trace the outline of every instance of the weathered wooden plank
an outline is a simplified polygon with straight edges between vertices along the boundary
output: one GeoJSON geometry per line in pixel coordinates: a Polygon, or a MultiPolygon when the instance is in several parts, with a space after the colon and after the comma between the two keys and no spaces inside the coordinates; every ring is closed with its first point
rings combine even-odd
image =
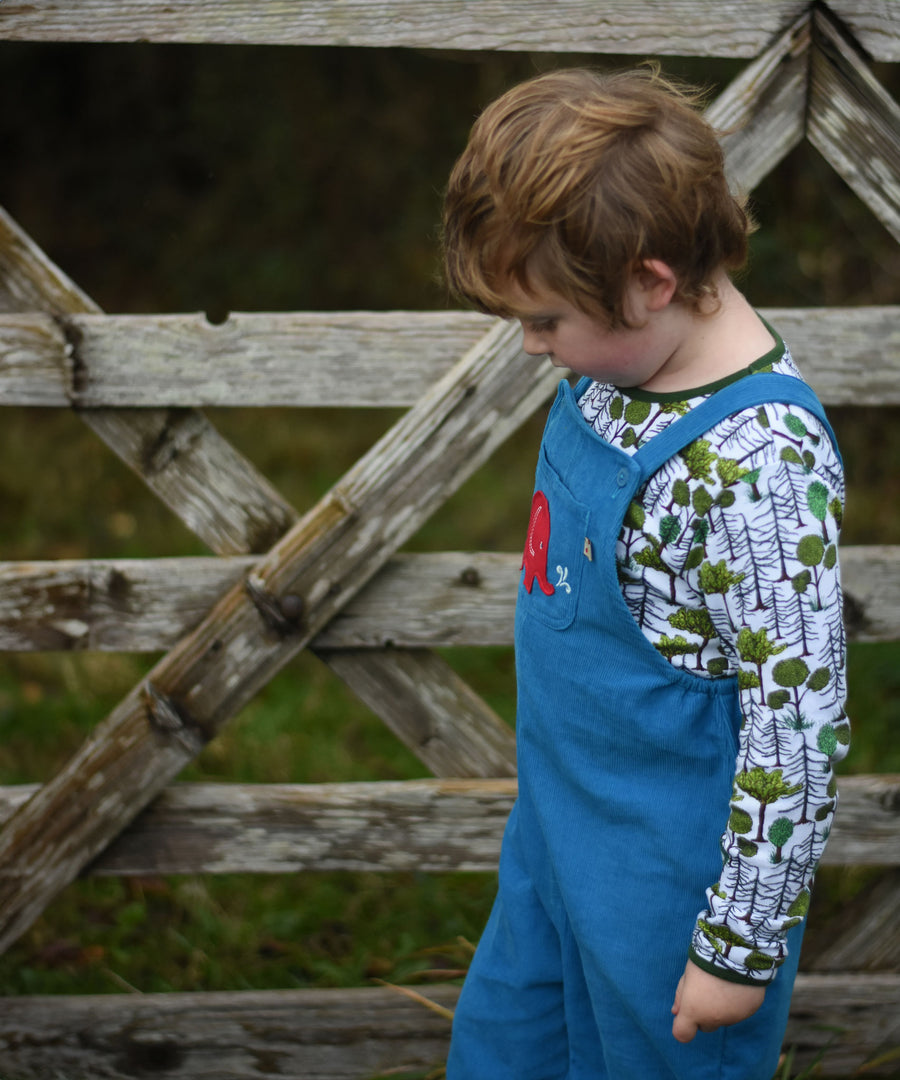
{"type": "Polygon", "coordinates": [[[0,563],[0,651],[42,650],[46,651],[75,650],[150,652],[166,650],[201,622],[207,611],[226,591],[249,572],[255,561],[252,556],[224,558],[208,557],[137,560],[67,560],[27,563],[0,563]]]}
{"type": "MultiPolygon", "coordinates": [[[[68,560],[28,563],[0,563],[0,651],[73,650],[155,652],[170,648],[200,623],[211,606],[233,585],[244,578],[255,565],[254,557],[194,557],[144,560],[68,560]]],[[[465,644],[508,645],[512,643],[512,620],[521,556],[510,554],[464,553],[397,554],[315,639],[314,646],[323,650],[392,647],[419,648],[465,644]]]]}
{"type": "Polygon", "coordinates": [[[808,129],[808,138],[892,234],[900,242],[900,108],[872,74],[863,56],[824,12],[817,9],[814,18],[814,47],[811,58],[808,129]]]}
{"type": "MultiPolygon", "coordinates": [[[[332,870],[387,871],[417,868],[428,871],[495,871],[503,829],[517,791],[514,778],[497,778],[291,785],[178,783],[165,788],[152,804],[86,869],[87,874],[138,876],[153,874],[208,873],[288,873],[332,870]]],[[[900,866],[900,777],[894,775],[846,776],[840,779],[840,804],[824,861],[828,865],[900,866]]],[[[37,785],[0,786],[0,822],[7,820],[37,791],[37,785]]]]}
{"type": "MultiPolygon", "coordinates": [[[[337,5],[327,0],[290,0],[262,5],[251,0],[231,0],[227,6],[208,0],[81,0],[76,12],[62,0],[5,1],[0,8],[0,39],[34,40],[198,42],[413,47],[451,49],[582,52],[750,57],[757,55],[774,35],[798,16],[807,5],[803,0],[657,0],[652,5],[629,0],[607,0],[599,5],[588,0],[555,0],[552,18],[548,19],[546,5],[535,0],[352,0],[337,5]]],[[[865,12],[876,6],[870,0],[861,4],[865,12]]]]}
{"type": "Polygon", "coordinates": [[[0,317],[0,405],[15,405],[65,407],[71,405],[68,390],[71,380],[67,370],[66,355],[67,345],[64,335],[53,319],[45,315],[31,314],[26,316],[8,315],[0,317]]]}
{"type": "MultiPolygon", "coordinates": [[[[0,1053],[4,1080],[46,1080],[53,1078],[124,1080],[161,1074],[168,1080],[270,1080],[274,1073],[284,1080],[374,1080],[379,1076],[403,1076],[407,1069],[427,1069],[445,1058],[450,1027],[446,1018],[387,987],[352,990],[307,990],[194,994],[190,993],[4,998],[0,1016],[0,1053]]],[[[459,992],[453,986],[424,987],[430,999],[452,1009],[459,992]]]]}
{"type": "Polygon", "coordinates": [[[841,776],[838,781],[839,801],[834,824],[823,860],[823,864],[890,866],[900,865],[900,777],[890,774],[861,776],[841,776]]]}
{"type": "Polygon", "coordinates": [[[900,974],[822,974],[801,972],[796,981],[784,1046],[796,1049],[795,1070],[810,1065],[824,1051],[821,1064],[813,1075],[827,1077],[897,1077],[897,1050],[900,1045],[900,974]]]}
{"type": "MultiPolygon", "coordinates": [[[[296,514],[259,472],[222,438],[202,414],[192,410],[175,411],[156,409],[128,412],[103,409],[84,409],[79,415],[118,454],[179,517],[219,555],[264,551],[296,518],[296,514]]],[[[69,280],[6,213],[0,209],[0,310],[39,310],[63,323],[73,314],[99,313],[98,306],[69,280]]],[[[71,390],[78,390],[77,360],[72,358],[71,390]]],[[[0,25],[6,11],[0,6],[0,25]]]]}
{"type": "Polygon", "coordinates": [[[515,603],[522,558],[520,553],[448,552],[397,555],[314,639],[317,650],[376,648],[420,649],[426,647],[451,647],[457,645],[512,646],[515,603]]]}
{"type": "Polygon", "coordinates": [[[763,314],[779,331],[788,344],[804,375],[826,405],[895,405],[900,403],[900,306],[862,306],[855,308],[790,309],[786,308],[764,309],[763,314]]]}
{"type": "Polygon", "coordinates": [[[707,109],[706,118],[722,134],[721,139],[726,158],[726,168],[732,188],[745,194],[750,191],[805,137],[805,120],[811,26],[810,13],[805,13],[738,76],[707,109]]]}
{"type": "MultiPolygon", "coordinates": [[[[100,651],[158,652],[169,648],[198,625],[214,602],[251,571],[255,561],[252,557],[218,558],[201,557],[146,560],[95,560],[0,564],[0,651],[54,651],[78,649],[100,651]]],[[[397,555],[349,602],[316,637],[311,646],[325,656],[342,649],[419,649],[460,645],[510,646],[521,555],[514,553],[442,552],[397,555]]],[[[900,546],[860,545],[841,548],[842,574],[847,604],[847,638],[859,641],[900,640],[900,546]]]]}
{"type": "Polygon", "coordinates": [[[841,570],[845,601],[845,622],[848,639],[858,641],[900,640],[900,549],[895,546],[867,545],[841,547],[841,570]]]}
{"type": "Polygon", "coordinates": [[[806,969],[825,972],[858,971],[900,971],[900,869],[894,868],[887,871],[845,905],[835,919],[828,923],[828,941],[811,958],[807,949],[804,955],[806,969]]]}
{"type": "MultiPolygon", "coordinates": [[[[276,1073],[287,1080],[357,1080],[431,1069],[445,1059],[451,1026],[445,1017],[389,987],[345,990],[302,990],[4,998],[0,1022],[0,1045],[6,1070],[4,1080],[45,1080],[50,1076],[87,1076],[123,1080],[159,1072],[174,1080],[262,1080],[276,1073]]],[[[900,975],[820,975],[801,973],[796,981],[785,1048],[797,1047],[796,1067],[808,1065],[822,1047],[829,1046],[817,1076],[850,1076],[861,1065],[900,1043],[900,975]]],[[[414,990],[445,1010],[453,1010],[459,993],[457,986],[414,986],[414,990]]],[[[896,1060],[865,1069],[865,1075],[876,1078],[896,1076],[896,1060]]]]}
{"type": "MultiPolygon", "coordinates": [[[[344,870],[377,872],[418,869],[429,872],[496,870],[500,839],[517,790],[514,778],[470,780],[455,779],[301,785],[177,783],[167,788],[85,871],[92,876],[201,873],[287,873],[344,870]]],[[[4,821],[37,790],[37,785],[0,786],[0,821],[4,821]]]]}
{"type": "Polygon", "coordinates": [[[82,869],[282,665],[310,642],[344,604],[424,521],[552,391],[559,377],[547,360],[525,357],[513,327],[500,323],[412,408],[257,565],[251,577],[230,590],[192,635],[182,641],[90,736],[81,750],[10,819],[0,836],[0,947],[8,944],[26,928],[52,897],[82,869]]]}
{"type": "Polygon", "coordinates": [[[297,314],[231,314],[222,324],[211,325],[203,315],[119,316],[113,319],[89,315],[72,320],[80,377],[76,400],[84,407],[164,406],[409,405],[419,398],[423,388],[435,381],[491,328],[492,319],[474,312],[350,312],[297,314]]]}
{"type": "Polygon", "coordinates": [[[384,650],[357,650],[319,653],[348,686],[383,719],[386,724],[437,777],[483,777],[514,776],[516,772],[515,734],[490,707],[461,679],[444,659],[428,651],[391,648],[384,650]]]}
{"type": "Polygon", "coordinates": [[[900,61],[900,10],[894,0],[871,0],[861,3],[856,0],[829,0],[828,8],[843,21],[864,51],[876,61],[900,61]]]}
{"type": "MultiPolygon", "coordinates": [[[[203,315],[75,316],[67,320],[77,359],[78,389],[66,385],[69,345],[42,314],[0,316],[0,348],[6,345],[16,356],[9,369],[0,358],[0,404],[108,407],[269,406],[408,406],[490,328],[492,320],[475,312],[238,313],[221,325],[211,326],[203,315]]],[[[826,404],[900,404],[900,306],[865,306],[856,308],[762,309],[762,314],[777,327],[826,404]]]]}

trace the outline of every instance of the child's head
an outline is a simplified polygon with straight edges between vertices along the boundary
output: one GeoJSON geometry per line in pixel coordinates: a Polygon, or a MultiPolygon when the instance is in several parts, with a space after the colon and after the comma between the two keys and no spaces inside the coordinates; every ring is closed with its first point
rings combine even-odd
{"type": "Polygon", "coordinates": [[[527,291],[537,284],[565,297],[578,308],[615,326],[627,323],[621,302],[630,274],[651,258],[663,261],[678,279],[675,299],[697,309],[714,291],[714,279],[723,271],[736,270],[745,262],[750,222],[742,206],[729,192],[721,149],[714,131],[697,111],[696,99],[649,70],[604,75],[583,70],[564,70],[540,76],[511,89],[487,108],[474,125],[468,144],[450,176],[444,211],[445,268],[450,288],[482,310],[501,315],[510,313],[504,297],[511,283],[527,291]]]}

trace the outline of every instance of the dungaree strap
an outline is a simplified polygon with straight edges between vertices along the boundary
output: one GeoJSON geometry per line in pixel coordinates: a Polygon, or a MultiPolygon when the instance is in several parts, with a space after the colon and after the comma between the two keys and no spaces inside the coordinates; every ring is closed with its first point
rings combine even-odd
{"type": "Polygon", "coordinates": [[[820,401],[808,384],[793,376],[769,373],[746,376],[722,388],[652,438],[635,453],[634,459],[640,466],[643,483],[669,459],[727,417],[750,407],[775,402],[801,407],[818,418],[828,434],[840,458],[837,441],[820,401]]]}

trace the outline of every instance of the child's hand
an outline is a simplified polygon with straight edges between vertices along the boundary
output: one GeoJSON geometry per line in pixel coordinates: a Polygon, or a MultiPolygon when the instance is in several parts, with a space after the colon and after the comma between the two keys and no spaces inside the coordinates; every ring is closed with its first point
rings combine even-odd
{"type": "Polygon", "coordinates": [[[753,1015],[763,1004],[766,987],[757,987],[729,982],[710,974],[688,961],[685,971],[678,985],[672,1010],[674,1017],[672,1032],[675,1039],[683,1043],[690,1042],[698,1031],[711,1032],[720,1027],[736,1023],[753,1015]]]}

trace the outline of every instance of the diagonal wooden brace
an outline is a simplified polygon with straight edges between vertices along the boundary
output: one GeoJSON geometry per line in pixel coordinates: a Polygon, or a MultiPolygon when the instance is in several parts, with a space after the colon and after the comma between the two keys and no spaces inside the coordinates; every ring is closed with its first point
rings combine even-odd
{"type": "Polygon", "coordinates": [[[900,126],[900,107],[875,77],[859,47],[826,10],[815,10],[809,101],[808,136],[811,143],[896,239],[900,242],[900,142],[896,136],[900,126]]]}
{"type": "MultiPolygon", "coordinates": [[[[84,407],[84,389],[91,381],[92,364],[85,365],[82,326],[73,316],[100,311],[0,208],[0,309],[18,311],[34,308],[51,315],[50,334],[68,349],[67,377],[49,392],[61,390],[82,418],[185,524],[220,555],[265,552],[300,516],[237,450],[221,437],[201,411],[191,408],[139,408],[84,407]]],[[[515,775],[513,734],[492,709],[457,678],[448,664],[436,655],[419,649],[400,658],[394,653],[375,657],[367,652],[340,661],[338,675],[357,693],[363,692],[372,707],[432,770],[440,769],[442,775],[515,775]],[[445,693],[423,697],[417,689],[442,675],[445,693]],[[422,730],[443,731],[442,739],[422,741],[422,730]],[[379,682],[385,695],[374,699],[369,691],[379,682]],[[471,739],[484,753],[472,753],[471,739]]],[[[252,577],[246,585],[266,618],[283,627],[296,624],[296,617],[267,602],[263,591],[255,591],[252,577]]],[[[140,337],[129,341],[129,348],[139,353],[148,346],[140,337]]],[[[47,373],[57,384],[59,374],[51,365],[47,373]]],[[[320,657],[334,669],[333,653],[320,657]]],[[[37,336],[46,343],[48,337],[46,325],[37,336]]]]}
{"type": "MultiPolygon", "coordinates": [[[[149,674],[153,700],[163,700],[175,715],[189,718],[191,731],[207,741],[263,684],[310,640],[426,519],[552,391],[559,377],[547,360],[530,358],[521,353],[517,326],[499,323],[428,392],[253,568],[255,601],[241,582],[230,589],[195,631],[180,642],[149,674]],[[261,589],[276,607],[286,595],[302,598],[302,626],[293,635],[275,631],[256,605],[261,589]]],[[[0,950],[15,940],[45,907],[192,758],[192,746],[152,715],[146,690],[140,685],[96,729],[78,753],[14,815],[0,835],[0,950]]]]}
{"type": "Polygon", "coordinates": [[[811,42],[811,13],[806,11],[732,81],[706,111],[705,117],[720,134],[729,180],[734,188],[745,193],[753,189],[805,137],[811,42]]]}

